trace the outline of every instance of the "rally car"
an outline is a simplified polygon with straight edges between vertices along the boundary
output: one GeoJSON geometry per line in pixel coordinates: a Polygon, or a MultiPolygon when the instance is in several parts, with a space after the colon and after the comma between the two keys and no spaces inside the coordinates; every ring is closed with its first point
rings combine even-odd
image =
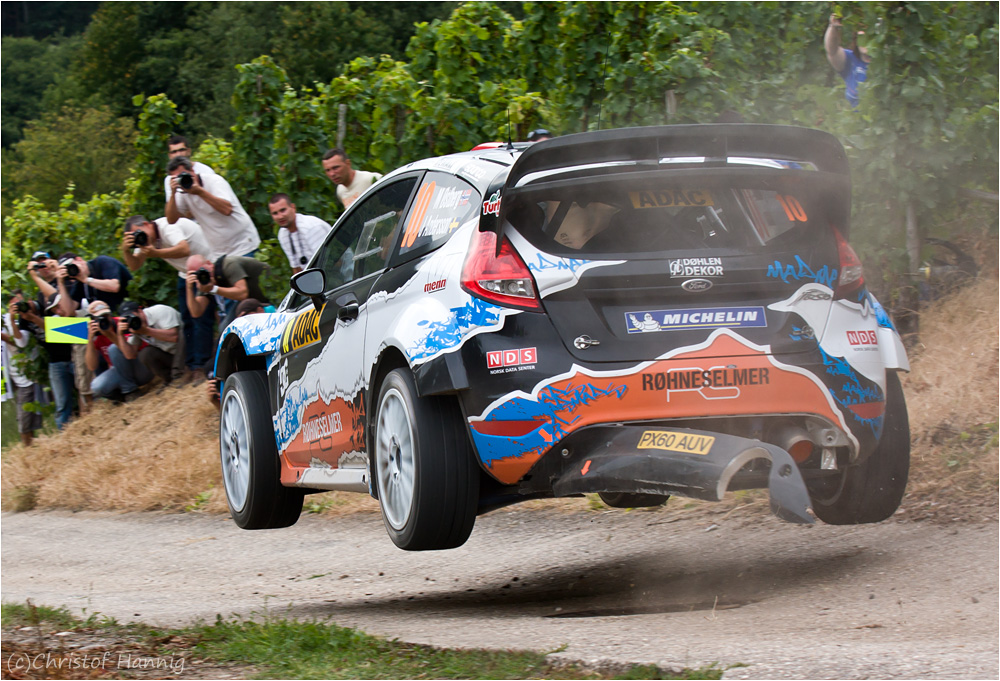
{"type": "Polygon", "coordinates": [[[392,542],[407,550],[446,549],[466,542],[478,514],[525,499],[597,493],[609,506],[659,506],[672,494],[718,501],[727,490],[768,487],[773,513],[791,522],[868,523],[892,516],[904,492],[909,467],[909,428],[898,372],[909,370],[905,351],[888,315],[865,286],[861,264],[849,244],[850,182],[846,153],[834,137],[819,131],[784,126],[697,125],[624,129],[576,134],[528,145],[506,144],[412,163],[384,176],[345,212],[275,313],[244,317],[224,329],[215,372],[222,381],[220,444],[226,493],[233,520],[244,529],[285,527],[297,521],[306,493],[322,490],[358,491],[377,498],[392,542]]]}

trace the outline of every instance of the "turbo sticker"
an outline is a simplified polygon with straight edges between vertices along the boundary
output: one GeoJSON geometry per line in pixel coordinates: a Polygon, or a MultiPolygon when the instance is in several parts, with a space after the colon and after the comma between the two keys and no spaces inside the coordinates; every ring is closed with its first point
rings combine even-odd
{"type": "Polygon", "coordinates": [[[711,194],[708,190],[677,190],[638,191],[629,193],[632,204],[635,209],[698,207],[715,206],[711,194]]]}
{"type": "Polygon", "coordinates": [[[325,304],[319,309],[312,308],[300,314],[293,320],[286,325],[281,338],[281,353],[286,354],[315,343],[321,339],[319,328],[319,321],[325,308],[325,304]]]}
{"type": "Polygon", "coordinates": [[[670,431],[658,431],[653,430],[643,432],[638,444],[637,449],[657,449],[667,451],[672,451],[689,454],[704,455],[708,454],[716,438],[711,436],[700,435],[670,431]]]}

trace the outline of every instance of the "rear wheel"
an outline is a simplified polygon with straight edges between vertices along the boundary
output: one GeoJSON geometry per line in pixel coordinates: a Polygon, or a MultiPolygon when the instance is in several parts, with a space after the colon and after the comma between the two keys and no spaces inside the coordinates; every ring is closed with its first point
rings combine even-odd
{"type": "Polygon", "coordinates": [[[390,538],[400,548],[407,550],[428,550],[453,548],[464,544],[473,529],[478,501],[479,472],[475,463],[460,411],[452,399],[440,397],[419,398],[412,376],[404,369],[396,369],[389,373],[381,385],[377,405],[374,439],[375,448],[375,476],[383,519],[390,538]]]}
{"type": "Polygon", "coordinates": [[[599,497],[607,506],[615,508],[641,508],[661,506],[667,502],[669,495],[646,494],[636,493],[624,493],[598,492],[599,497]]]}
{"type": "Polygon", "coordinates": [[[876,449],[863,463],[845,468],[837,483],[818,485],[810,489],[814,513],[825,523],[837,525],[875,523],[886,519],[893,515],[900,505],[907,484],[910,455],[910,435],[904,395],[897,374],[893,371],[886,376],[886,406],[882,436],[876,449]]]}
{"type": "Polygon", "coordinates": [[[221,402],[220,435],[220,451],[224,485],[231,516],[238,526],[244,529],[265,529],[285,527],[295,524],[301,512],[304,493],[300,490],[282,486],[280,482],[280,467],[278,454],[272,429],[266,382],[263,371],[246,371],[232,374],[226,380],[221,402]]]}

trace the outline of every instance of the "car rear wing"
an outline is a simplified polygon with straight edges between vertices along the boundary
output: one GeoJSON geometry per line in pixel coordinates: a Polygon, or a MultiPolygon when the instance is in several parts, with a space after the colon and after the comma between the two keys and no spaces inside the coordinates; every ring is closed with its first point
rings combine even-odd
{"type": "Polygon", "coordinates": [[[753,168],[770,174],[790,176],[812,175],[813,182],[828,178],[832,204],[839,208],[832,212],[838,227],[846,235],[850,213],[850,169],[843,146],[833,135],[817,130],[792,126],[737,124],[709,124],[630,128],[573,134],[534,144],[520,154],[508,172],[497,177],[488,189],[481,213],[480,230],[500,233],[507,208],[519,190],[562,179],[615,172],[656,172],[671,175],[690,174],[694,168],[719,171],[753,168]]]}

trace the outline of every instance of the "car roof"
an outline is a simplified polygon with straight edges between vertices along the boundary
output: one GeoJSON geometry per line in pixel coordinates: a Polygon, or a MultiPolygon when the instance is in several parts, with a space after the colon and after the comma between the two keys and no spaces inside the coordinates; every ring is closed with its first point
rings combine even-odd
{"type": "Polygon", "coordinates": [[[387,175],[385,179],[389,179],[398,175],[417,170],[441,171],[457,175],[471,184],[483,194],[497,175],[506,171],[530,144],[515,143],[512,145],[493,148],[481,149],[418,160],[400,167],[387,175]]]}

